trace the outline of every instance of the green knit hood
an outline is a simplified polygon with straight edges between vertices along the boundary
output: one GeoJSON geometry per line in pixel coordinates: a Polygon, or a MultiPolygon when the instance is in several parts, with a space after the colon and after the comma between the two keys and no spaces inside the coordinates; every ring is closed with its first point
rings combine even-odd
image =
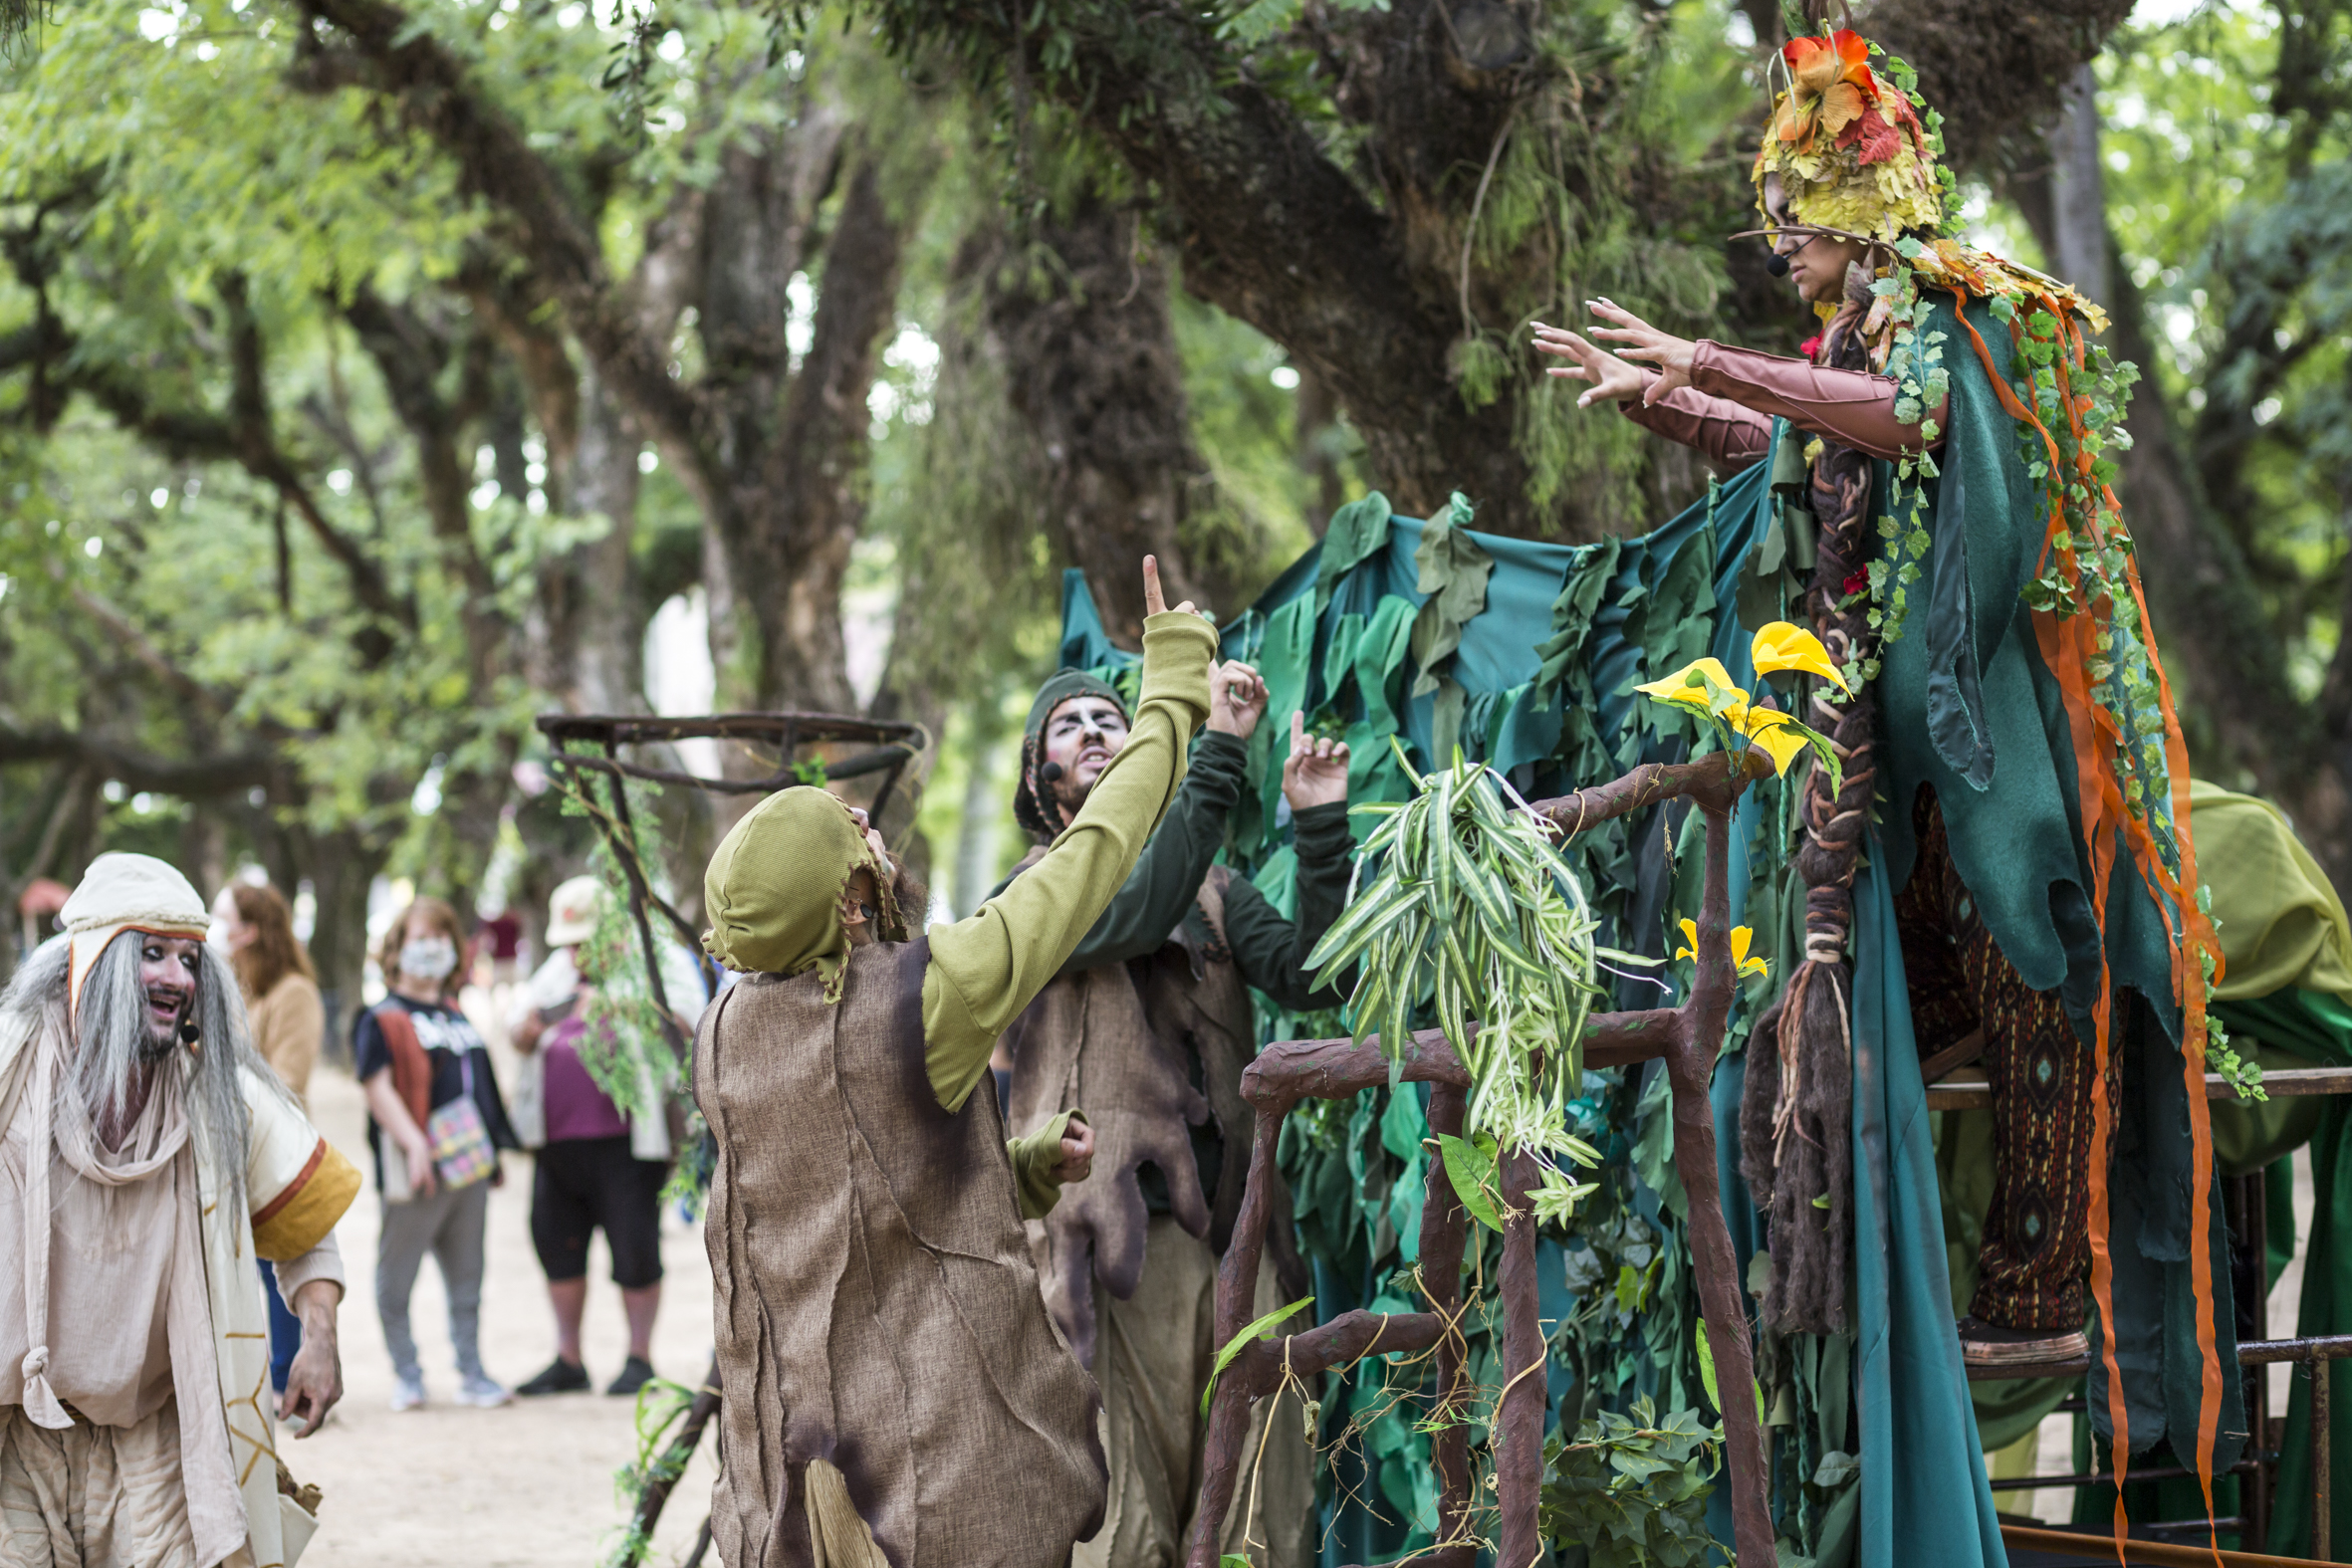
{"type": "Polygon", "coordinates": [[[851,875],[862,866],[872,873],[880,906],[879,933],[885,940],[903,940],[903,926],[891,894],[892,868],[878,861],[843,801],[820,787],[796,786],[765,797],[722,839],[705,872],[705,908],[712,927],[701,940],[713,958],[736,972],[795,975],[816,966],[823,972],[826,1002],[838,1002],[851,941],[839,917],[839,898],[851,875]]]}

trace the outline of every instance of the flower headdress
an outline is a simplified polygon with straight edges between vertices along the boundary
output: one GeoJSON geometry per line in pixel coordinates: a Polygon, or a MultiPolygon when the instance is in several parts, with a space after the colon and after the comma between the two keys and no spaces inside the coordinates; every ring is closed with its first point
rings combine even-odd
{"type": "Polygon", "coordinates": [[[1871,45],[1852,29],[1842,29],[1827,37],[1795,36],[1777,56],[1787,81],[1764,134],[1753,176],[1760,192],[1767,174],[1780,176],[1790,213],[1797,221],[1891,243],[1908,231],[1936,230],[1943,221],[1951,175],[1938,163],[1940,117],[1930,110],[1924,119],[1915,102],[1917,76],[1900,62],[1889,59],[1883,75],[1870,68],[1871,45]]]}

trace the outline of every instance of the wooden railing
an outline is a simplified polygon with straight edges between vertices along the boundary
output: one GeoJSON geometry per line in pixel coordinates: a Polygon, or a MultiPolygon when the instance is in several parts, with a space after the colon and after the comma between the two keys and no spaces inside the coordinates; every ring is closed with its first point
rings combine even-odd
{"type": "MultiPolygon", "coordinates": [[[[1774,1568],[1776,1556],[1768,1512],[1765,1440],[1755,1406],[1751,1328],[1720,1194],[1709,1086],[1737,982],[1729,944],[1729,815],[1747,784],[1769,769],[1761,753],[1644,767],[1612,783],[1533,805],[1568,836],[1664,800],[1687,797],[1705,816],[1706,862],[1693,987],[1680,1008],[1597,1015],[1583,1040],[1586,1066],[1614,1066],[1664,1058],[1672,1092],[1676,1168],[1690,1201],[1687,1236],[1724,1402],[1738,1568],[1774,1568]]],[[[1441,1161],[1429,1162],[1420,1247],[1421,1271],[1431,1310],[1400,1315],[1353,1310],[1309,1331],[1250,1343],[1217,1382],[1210,1410],[1203,1481],[1186,1568],[1216,1568],[1220,1535],[1237,1487],[1253,1404],[1286,1387],[1376,1354],[1432,1352],[1437,1391],[1432,1454],[1442,1499],[1436,1547],[1412,1559],[1431,1568],[1471,1568],[1479,1548],[1467,1425],[1470,1390],[1460,1326],[1467,1218],[1441,1161]]],[[[1506,1153],[1500,1169],[1506,1224],[1498,1287],[1503,1316],[1503,1393],[1495,1416],[1496,1562],[1503,1568],[1529,1568],[1543,1551],[1538,1521],[1547,1395],[1535,1273],[1535,1227],[1528,1195],[1538,1174],[1532,1156],[1506,1153]]],[[[1288,1040],[1269,1045],[1244,1076],[1243,1094],[1255,1111],[1248,1189],[1216,1282],[1215,1343],[1226,1345],[1251,1322],[1267,1231],[1281,1178],[1274,1161],[1283,1118],[1304,1098],[1341,1099],[1390,1080],[1390,1065],[1377,1040],[1288,1040]]],[[[1400,1081],[1431,1084],[1427,1120],[1435,1133],[1460,1136],[1469,1076],[1442,1030],[1422,1030],[1405,1043],[1400,1081]]]]}

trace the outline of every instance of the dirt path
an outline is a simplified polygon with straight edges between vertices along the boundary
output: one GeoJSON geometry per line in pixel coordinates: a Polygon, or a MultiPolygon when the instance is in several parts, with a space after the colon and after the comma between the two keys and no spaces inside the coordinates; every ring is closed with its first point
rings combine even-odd
{"type": "MultiPolygon", "coordinates": [[[[603,1561],[619,1531],[612,1473],[634,1456],[633,1403],[596,1393],[524,1401],[500,1410],[474,1411],[448,1403],[455,1387],[443,1289],[431,1264],[420,1271],[412,1314],[425,1372],[429,1404],[411,1414],[390,1412],[391,1372],[374,1309],[371,1277],[380,1203],[370,1182],[338,1231],[352,1285],[340,1318],[347,1395],[323,1432],[286,1450],[297,1477],[323,1487],[322,1529],[303,1559],[303,1568],[401,1568],[460,1563],[489,1568],[588,1568],[603,1561]]],[[[531,1160],[509,1155],[506,1184],[492,1195],[482,1333],[489,1374],[512,1387],[553,1359],[553,1324],[528,1230],[531,1160]]],[[[664,1223],[665,1293],[653,1359],[660,1374],[691,1383],[707,1371],[711,1344],[711,1280],[699,1231],[670,1213],[664,1223]]],[[[600,1384],[617,1372],[625,1353],[625,1335],[601,1237],[591,1258],[585,1361],[600,1384]]],[[[705,1515],[714,1469],[707,1438],[661,1522],[650,1563],[666,1566],[682,1562],[705,1515]]],[[[324,1135],[365,1170],[362,1099],[349,1074],[322,1068],[312,1082],[312,1112],[324,1135]]]]}

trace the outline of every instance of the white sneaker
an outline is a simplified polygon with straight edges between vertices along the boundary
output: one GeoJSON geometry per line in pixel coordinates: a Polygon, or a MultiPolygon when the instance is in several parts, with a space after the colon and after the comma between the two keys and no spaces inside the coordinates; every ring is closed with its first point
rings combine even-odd
{"type": "Polygon", "coordinates": [[[419,1408],[425,1404],[425,1394],[420,1377],[396,1377],[394,1389],[390,1401],[390,1409],[395,1412],[405,1412],[419,1408]]]}
{"type": "Polygon", "coordinates": [[[474,1408],[486,1409],[500,1407],[512,1403],[514,1396],[508,1389],[479,1372],[463,1376],[456,1399],[459,1404],[474,1408]]]}

